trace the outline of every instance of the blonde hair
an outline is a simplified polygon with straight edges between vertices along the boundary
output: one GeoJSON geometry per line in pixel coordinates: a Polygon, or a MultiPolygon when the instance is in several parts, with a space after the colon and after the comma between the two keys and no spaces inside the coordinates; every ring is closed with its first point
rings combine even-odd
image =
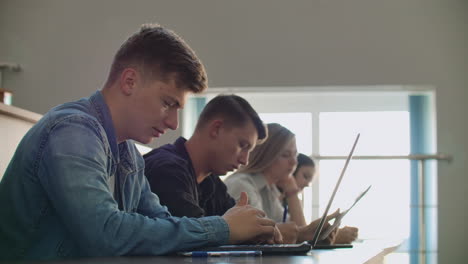
{"type": "Polygon", "coordinates": [[[267,139],[260,145],[257,145],[254,150],[250,154],[249,161],[247,165],[243,167],[238,170],[239,173],[255,173],[262,172],[272,164],[281,154],[281,152],[287,145],[295,136],[291,131],[277,123],[267,123],[268,135],[267,139]]]}

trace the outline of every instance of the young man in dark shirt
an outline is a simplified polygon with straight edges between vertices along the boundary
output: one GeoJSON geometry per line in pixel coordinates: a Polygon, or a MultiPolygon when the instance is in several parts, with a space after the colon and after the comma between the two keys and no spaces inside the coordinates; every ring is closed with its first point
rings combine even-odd
{"type": "MultiPolygon", "coordinates": [[[[255,111],[244,98],[234,95],[219,95],[211,100],[205,107],[200,115],[193,135],[187,140],[181,136],[174,144],[167,144],[144,155],[145,163],[145,174],[149,181],[152,192],[156,193],[160,199],[161,204],[167,206],[172,215],[178,216],[197,217],[223,215],[227,210],[235,205],[234,199],[228,194],[226,186],[218,176],[237,169],[242,165],[247,165],[250,152],[267,137],[267,129],[255,111]]],[[[295,243],[299,234],[299,228],[294,222],[276,223],[285,243],[295,243]]]]}
{"type": "Polygon", "coordinates": [[[266,129],[258,115],[246,100],[236,95],[220,95],[211,100],[202,111],[193,135],[187,140],[181,137],[173,144],[168,144],[153,150],[144,156],[146,165],[145,172],[153,192],[159,196],[162,205],[166,205],[171,213],[176,216],[200,217],[204,216],[223,215],[227,210],[235,205],[235,201],[227,192],[226,186],[218,177],[236,169],[241,165],[246,165],[250,152],[258,142],[266,138],[266,129]]]}

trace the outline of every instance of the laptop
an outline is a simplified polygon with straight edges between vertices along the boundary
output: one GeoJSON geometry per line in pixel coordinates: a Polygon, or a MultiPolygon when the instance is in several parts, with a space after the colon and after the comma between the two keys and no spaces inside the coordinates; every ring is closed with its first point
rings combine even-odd
{"type": "Polygon", "coordinates": [[[340,225],[342,220],[347,213],[361,200],[361,198],[365,196],[372,186],[373,185],[369,185],[355,200],[353,204],[347,209],[343,211],[341,211],[339,215],[337,217],[333,219],[334,221],[332,225],[331,225],[326,229],[321,231],[319,241],[324,239],[328,237],[332,231],[340,225]]]}
{"type": "Polygon", "coordinates": [[[261,251],[263,255],[298,255],[305,254],[311,250],[320,249],[353,248],[352,244],[334,244],[328,245],[322,244],[318,244],[319,238],[323,227],[325,223],[332,203],[351,159],[360,136],[358,133],[351,150],[346,160],[343,168],[323,214],[314,234],[313,239],[299,244],[268,244],[246,245],[225,245],[219,246],[198,248],[197,251],[261,251]]]}

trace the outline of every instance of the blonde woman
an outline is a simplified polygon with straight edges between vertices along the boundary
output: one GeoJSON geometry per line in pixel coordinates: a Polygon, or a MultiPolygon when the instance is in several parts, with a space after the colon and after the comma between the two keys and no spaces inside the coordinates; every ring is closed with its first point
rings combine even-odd
{"type": "MultiPolygon", "coordinates": [[[[268,127],[268,137],[264,143],[258,146],[251,152],[248,164],[240,169],[234,174],[228,177],[225,181],[229,194],[235,199],[239,199],[242,192],[246,192],[249,198],[249,204],[264,211],[268,217],[279,223],[288,221],[288,223],[278,225],[283,235],[283,239],[292,243],[299,242],[312,239],[315,230],[319,222],[318,219],[307,226],[306,224],[300,201],[297,194],[300,191],[292,174],[295,170],[297,165],[297,152],[295,135],[285,127],[275,123],[271,123],[267,125],[268,127]],[[286,214],[282,203],[284,199],[288,205],[288,214],[286,214]],[[283,194],[276,188],[279,187],[283,190],[283,194]]],[[[330,243],[334,241],[337,232],[333,232],[326,242],[330,243]]],[[[338,212],[329,215],[329,219],[335,217],[338,212]]]]}

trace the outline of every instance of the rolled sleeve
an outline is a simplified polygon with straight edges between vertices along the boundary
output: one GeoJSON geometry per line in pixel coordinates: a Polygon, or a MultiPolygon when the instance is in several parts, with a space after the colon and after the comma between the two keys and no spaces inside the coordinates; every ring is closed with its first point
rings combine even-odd
{"type": "Polygon", "coordinates": [[[207,217],[199,218],[203,227],[206,232],[208,241],[212,241],[217,244],[227,244],[229,240],[230,232],[229,227],[225,220],[222,217],[218,216],[211,216],[207,217]]]}

